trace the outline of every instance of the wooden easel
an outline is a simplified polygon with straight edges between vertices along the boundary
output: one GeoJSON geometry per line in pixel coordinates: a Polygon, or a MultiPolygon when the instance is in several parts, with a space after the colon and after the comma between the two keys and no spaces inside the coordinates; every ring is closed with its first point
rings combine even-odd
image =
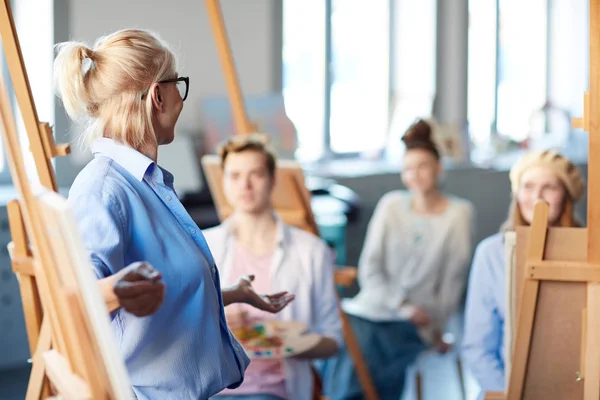
{"type": "Polygon", "coordinates": [[[546,203],[537,203],[532,227],[517,229],[516,299],[519,306],[511,369],[507,393],[486,393],[486,399],[530,400],[537,399],[573,399],[598,400],[600,396],[600,235],[600,143],[600,65],[600,0],[590,0],[590,69],[589,91],[584,98],[584,117],[573,121],[573,126],[589,131],[588,184],[588,219],[587,228],[548,228],[548,207],[546,203]]]}
{"type": "MultiPolygon", "coordinates": [[[[298,163],[287,161],[278,161],[276,186],[273,195],[273,204],[281,218],[288,224],[318,235],[319,231],[311,208],[310,195],[305,185],[303,171],[298,163]]],[[[256,128],[248,119],[223,18],[219,0],[206,0],[206,4],[216,45],[222,65],[236,130],[238,135],[244,135],[256,133],[256,128]]],[[[378,396],[346,315],[340,311],[346,344],[356,367],[358,377],[367,400],[376,400],[378,396]]],[[[221,220],[227,218],[231,213],[231,208],[225,198],[222,188],[222,173],[218,157],[214,156],[203,156],[202,163],[208,184],[221,220]]],[[[349,286],[356,276],[356,268],[347,268],[336,275],[336,283],[349,286]]]]}
{"type": "MultiPolygon", "coordinates": [[[[18,278],[26,327],[33,366],[27,394],[27,400],[48,396],[50,387],[44,383],[44,364],[38,355],[50,349],[51,337],[50,327],[43,317],[43,310],[38,289],[38,281],[34,269],[34,259],[29,247],[30,238],[25,228],[22,208],[18,200],[11,200],[7,206],[11,233],[13,241],[9,246],[13,270],[18,278]]],[[[40,183],[47,188],[56,191],[58,189],[51,161],[53,157],[67,155],[70,151],[69,145],[55,145],[50,124],[39,122],[27,76],[9,0],[2,0],[0,7],[0,33],[14,88],[28,136],[40,183]]]]}
{"type": "MultiPolygon", "coordinates": [[[[36,207],[23,165],[17,133],[4,86],[0,85],[2,111],[4,124],[13,130],[4,129],[11,171],[13,183],[18,190],[21,200],[13,200],[7,204],[12,240],[9,246],[13,270],[18,278],[32,362],[32,369],[26,396],[26,400],[36,400],[50,396],[50,387],[46,378],[47,373],[44,356],[52,348],[61,349],[64,344],[60,331],[61,327],[55,314],[47,312],[54,309],[55,303],[49,294],[49,284],[45,270],[38,265],[44,265],[39,248],[34,246],[34,225],[36,219],[27,223],[27,215],[36,207]],[[38,253],[32,253],[32,247],[38,249],[38,253]]],[[[57,191],[57,184],[51,162],[53,157],[70,154],[69,144],[56,145],[49,124],[39,122],[24,63],[9,0],[1,0],[0,5],[0,34],[20,111],[23,118],[40,183],[47,190],[57,191]]],[[[111,312],[119,306],[114,293],[103,290],[102,295],[111,312]]],[[[73,308],[73,316],[79,312],[73,308]]]]}
{"type": "MultiPolygon", "coordinates": [[[[0,130],[5,146],[12,181],[19,194],[18,207],[24,228],[20,233],[27,236],[32,248],[30,266],[35,277],[35,286],[32,291],[37,290],[44,317],[34,357],[34,369],[32,375],[41,383],[45,372],[61,396],[66,399],[115,399],[124,400],[132,397],[123,360],[118,354],[111,334],[107,308],[92,271],[91,265],[75,224],[64,199],[52,190],[43,188],[34,192],[27,175],[15,122],[8,95],[3,83],[0,78],[0,130]],[[49,341],[47,348],[42,350],[45,341],[49,341]],[[52,347],[50,351],[50,336],[52,347]]],[[[10,17],[10,8],[4,3],[2,17],[10,17]]]]}

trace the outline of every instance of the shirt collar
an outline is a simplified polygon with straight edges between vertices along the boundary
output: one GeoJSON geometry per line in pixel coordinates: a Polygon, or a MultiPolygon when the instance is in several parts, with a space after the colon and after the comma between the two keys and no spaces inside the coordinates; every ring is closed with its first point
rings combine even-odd
{"type": "MultiPolygon", "coordinates": [[[[276,242],[278,247],[283,247],[287,238],[287,231],[285,223],[277,213],[273,211],[273,215],[276,221],[276,242]]],[[[227,239],[233,238],[235,234],[235,229],[236,225],[235,216],[233,215],[222,222],[222,224],[225,229],[227,239]]]]}
{"type": "MultiPolygon", "coordinates": [[[[108,138],[98,138],[94,140],[92,147],[92,153],[95,155],[100,155],[105,156],[113,160],[121,166],[140,181],[142,181],[147,171],[151,165],[155,164],[153,160],[129,146],[124,144],[119,143],[112,139],[108,138]]],[[[172,183],[172,176],[167,172],[166,180],[170,179],[172,183]]]]}

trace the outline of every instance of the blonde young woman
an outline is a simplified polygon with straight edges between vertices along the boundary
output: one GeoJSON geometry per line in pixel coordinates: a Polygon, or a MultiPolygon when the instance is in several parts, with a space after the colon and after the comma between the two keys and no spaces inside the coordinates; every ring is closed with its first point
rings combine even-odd
{"type": "Polygon", "coordinates": [[[483,392],[488,391],[502,391],[505,387],[504,332],[506,309],[504,232],[513,230],[518,226],[528,226],[532,223],[535,204],[541,200],[547,202],[549,206],[548,222],[551,226],[574,227],[579,225],[574,216],[574,204],[582,197],[584,190],[584,181],[577,167],[558,153],[551,151],[531,152],[518,161],[510,171],[511,188],[513,197],[508,217],[500,232],[485,239],[477,246],[472,266],[468,289],[462,354],[464,362],[476,378],[483,392]]]}
{"type": "Polygon", "coordinates": [[[226,326],[223,307],[234,302],[243,302],[270,312],[279,312],[292,298],[284,293],[271,296],[260,296],[254,292],[248,279],[240,279],[232,287],[221,290],[219,274],[204,237],[179,200],[173,188],[173,176],[157,164],[158,146],[169,144],[174,138],[174,128],[187,95],[189,78],[178,76],[174,54],[154,35],[144,30],[123,30],[99,39],[93,49],[75,41],[59,45],[54,70],[58,93],[70,118],[86,123],[85,138],[91,139],[94,158],[78,175],[69,191],[69,201],[98,277],[105,278],[120,274],[126,265],[136,261],[147,261],[151,266],[149,273],[131,276],[117,291],[121,301],[141,308],[136,314],[122,308],[112,316],[112,326],[127,367],[134,392],[138,399],[205,399],[226,388],[240,386],[249,360],[226,326]]]}

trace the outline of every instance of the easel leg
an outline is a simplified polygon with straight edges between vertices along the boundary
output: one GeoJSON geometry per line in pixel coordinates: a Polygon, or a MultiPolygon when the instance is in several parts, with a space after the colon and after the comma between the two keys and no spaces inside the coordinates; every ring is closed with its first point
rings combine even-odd
{"type": "Polygon", "coordinates": [[[589,283],[587,286],[587,300],[588,304],[587,323],[585,366],[584,393],[584,400],[596,400],[600,398],[600,316],[595,306],[600,303],[600,283],[589,283]]]}
{"type": "Polygon", "coordinates": [[[29,276],[17,275],[20,290],[26,328],[29,344],[31,354],[33,355],[36,349],[43,318],[41,311],[41,306],[37,290],[35,279],[29,276]]]}
{"type": "Polygon", "coordinates": [[[25,260],[30,258],[31,254],[28,245],[28,241],[20,206],[18,200],[12,200],[7,205],[7,211],[9,219],[9,224],[14,247],[12,256],[13,260],[12,264],[19,283],[23,310],[32,361],[32,368],[27,395],[27,399],[47,398],[50,394],[50,387],[44,373],[43,360],[39,354],[50,349],[50,328],[47,321],[44,325],[42,306],[35,277],[26,273],[19,272],[15,260],[25,260]],[[41,371],[41,375],[35,375],[41,371]],[[42,337],[44,333],[47,337],[42,337]]]}
{"type": "Polygon", "coordinates": [[[416,375],[416,388],[417,400],[423,400],[422,380],[422,376],[420,372],[420,371],[417,370],[416,375]]]}
{"type": "Polygon", "coordinates": [[[464,377],[462,363],[460,356],[457,355],[456,364],[459,381],[460,388],[461,394],[461,400],[467,400],[466,391],[464,380],[464,377]]]}
{"type": "Polygon", "coordinates": [[[51,331],[49,321],[44,318],[41,328],[36,350],[32,358],[32,370],[30,376],[28,387],[25,400],[37,400],[41,398],[44,399],[50,395],[49,385],[46,379],[44,358],[43,360],[43,354],[49,350],[51,346],[51,331]]]}
{"type": "Polygon", "coordinates": [[[19,203],[17,200],[12,200],[7,205],[7,212],[9,219],[9,224],[14,247],[11,255],[13,268],[19,282],[21,297],[29,344],[31,355],[35,352],[42,321],[42,308],[38,292],[34,275],[23,272],[19,270],[19,261],[23,260],[30,259],[31,255],[28,246],[28,240],[19,203]]]}
{"type": "MultiPolygon", "coordinates": [[[[523,285],[521,302],[518,314],[517,334],[514,347],[514,357],[512,364],[507,400],[521,400],[524,388],[525,378],[530,349],[533,326],[537,303],[539,288],[539,281],[526,277],[523,285]]],[[[528,249],[527,254],[527,262],[541,261],[543,257],[544,253],[548,223],[548,204],[541,202],[536,204],[533,221],[530,228],[528,249]]]]}
{"type": "Polygon", "coordinates": [[[366,400],[377,400],[378,396],[374,386],[373,386],[368,369],[365,363],[359,346],[354,335],[352,328],[345,313],[340,310],[340,316],[342,323],[343,331],[347,347],[356,369],[359,381],[363,390],[366,400]]]}

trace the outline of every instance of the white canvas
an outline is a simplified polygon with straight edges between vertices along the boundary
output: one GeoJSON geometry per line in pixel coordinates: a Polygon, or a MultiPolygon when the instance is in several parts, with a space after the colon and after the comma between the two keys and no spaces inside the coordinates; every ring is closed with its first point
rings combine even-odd
{"type": "Polygon", "coordinates": [[[91,325],[88,329],[91,333],[92,339],[96,341],[102,357],[101,361],[105,368],[110,381],[115,400],[130,400],[132,396],[132,391],[127,372],[122,356],[119,352],[110,325],[109,312],[98,286],[98,281],[83,243],[74,219],[65,198],[54,192],[41,189],[37,195],[41,209],[46,213],[53,216],[51,225],[45,220],[44,227],[47,233],[55,240],[63,240],[70,251],[65,258],[70,261],[70,266],[73,270],[83,303],[83,313],[87,314],[91,325]]]}

